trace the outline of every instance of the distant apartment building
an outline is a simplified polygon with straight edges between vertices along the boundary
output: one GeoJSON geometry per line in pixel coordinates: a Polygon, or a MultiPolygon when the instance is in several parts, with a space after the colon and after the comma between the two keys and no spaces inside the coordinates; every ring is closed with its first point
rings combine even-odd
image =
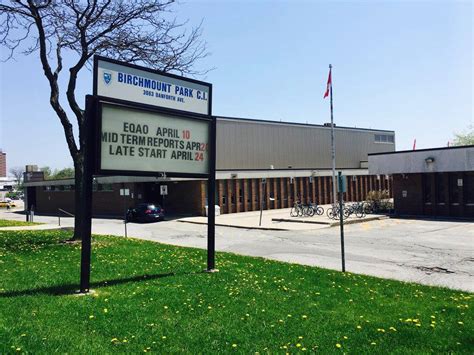
{"type": "Polygon", "coordinates": [[[6,158],[6,153],[4,153],[1,149],[0,151],[0,177],[7,177],[7,173],[6,158]]]}

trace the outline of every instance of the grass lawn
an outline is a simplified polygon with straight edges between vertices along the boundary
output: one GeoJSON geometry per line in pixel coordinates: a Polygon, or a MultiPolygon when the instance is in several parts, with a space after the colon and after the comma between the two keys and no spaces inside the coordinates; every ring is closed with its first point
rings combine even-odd
{"type": "Polygon", "coordinates": [[[78,287],[79,277],[80,245],[59,243],[71,236],[65,231],[44,232],[0,232],[0,353],[26,352],[37,353],[111,353],[115,352],[202,353],[279,353],[301,351],[331,353],[427,353],[436,352],[472,353],[474,345],[472,294],[370,277],[223,253],[217,253],[218,273],[209,274],[200,272],[205,266],[205,251],[117,237],[94,237],[92,280],[93,296],[77,296],[69,294],[78,287]]]}
{"type": "Polygon", "coordinates": [[[29,222],[10,220],[0,219],[0,227],[4,227],[21,226],[29,226],[41,224],[41,223],[29,222]]]}

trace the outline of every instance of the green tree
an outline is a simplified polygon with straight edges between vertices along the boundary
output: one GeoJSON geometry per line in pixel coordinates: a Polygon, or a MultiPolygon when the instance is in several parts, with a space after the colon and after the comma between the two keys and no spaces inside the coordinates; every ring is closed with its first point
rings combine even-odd
{"type": "Polygon", "coordinates": [[[455,138],[453,142],[454,145],[457,146],[474,145],[474,125],[469,125],[471,126],[468,126],[467,130],[461,133],[455,133],[455,138]]]}
{"type": "Polygon", "coordinates": [[[55,179],[59,179],[74,178],[74,169],[72,168],[66,168],[59,170],[55,170],[53,177],[55,179]]]}
{"type": "Polygon", "coordinates": [[[75,180],[75,231],[74,238],[80,239],[81,226],[84,221],[81,203],[86,182],[84,176],[84,150],[86,141],[84,108],[80,106],[83,99],[76,96],[77,79],[80,72],[90,67],[93,55],[100,55],[131,63],[141,64],[167,72],[176,72],[182,74],[199,74],[194,69],[195,62],[207,55],[206,44],[201,39],[201,26],[186,32],[184,27],[186,23],[178,23],[170,14],[173,9],[174,0],[96,0],[92,1],[78,0],[0,0],[0,45],[7,49],[7,61],[20,49],[22,54],[33,55],[40,61],[45,78],[49,86],[49,102],[60,121],[74,166],[75,180]],[[78,132],[75,136],[71,117],[75,120],[78,132]],[[65,66],[70,67],[63,72],[65,66]]]}
{"type": "Polygon", "coordinates": [[[49,166],[45,166],[40,168],[40,171],[42,171],[44,175],[44,179],[46,180],[51,179],[52,174],[52,170],[49,166]]]}

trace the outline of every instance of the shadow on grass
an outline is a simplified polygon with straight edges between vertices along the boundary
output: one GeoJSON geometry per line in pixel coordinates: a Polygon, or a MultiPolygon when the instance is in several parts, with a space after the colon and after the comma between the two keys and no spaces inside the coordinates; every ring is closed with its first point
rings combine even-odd
{"type": "MultiPolygon", "coordinates": [[[[48,295],[72,295],[78,293],[79,283],[75,284],[71,284],[37,288],[17,291],[12,291],[0,292],[0,298],[24,296],[33,296],[41,294],[48,295]]],[[[90,283],[90,289],[94,289],[118,285],[133,282],[138,282],[154,280],[174,276],[178,276],[196,274],[204,273],[204,271],[199,272],[175,273],[167,273],[150,275],[148,274],[120,279],[99,281],[90,283]]]]}

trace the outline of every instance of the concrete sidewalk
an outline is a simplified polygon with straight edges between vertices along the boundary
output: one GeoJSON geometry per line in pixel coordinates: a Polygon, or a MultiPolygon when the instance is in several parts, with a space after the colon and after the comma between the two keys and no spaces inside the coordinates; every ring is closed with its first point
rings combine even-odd
{"type": "MultiPolygon", "coordinates": [[[[324,213],[320,216],[316,215],[312,217],[290,217],[291,208],[278,209],[272,210],[264,210],[262,214],[262,221],[260,226],[260,211],[245,212],[225,214],[216,217],[216,225],[220,226],[249,229],[274,230],[288,231],[295,230],[311,230],[337,226],[340,225],[339,220],[334,220],[327,217],[326,212],[332,205],[323,205],[324,213]]],[[[381,215],[368,215],[363,218],[352,216],[344,220],[344,224],[351,224],[360,223],[383,219],[388,217],[381,215]]],[[[189,217],[177,219],[181,222],[199,224],[207,224],[207,217],[198,216],[200,217],[189,217]]]]}
{"type": "MultiPolygon", "coordinates": [[[[248,229],[272,230],[279,231],[304,230],[311,230],[329,227],[329,223],[312,224],[304,223],[293,223],[293,221],[279,221],[284,217],[289,217],[290,209],[286,209],[268,210],[264,210],[262,214],[262,221],[260,226],[260,211],[245,212],[226,214],[216,216],[216,225],[221,226],[248,229]]],[[[188,217],[177,219],[180,222],[199,224],[207,224],[207,217],[197,216],[199,217],[188,217]]]]}

